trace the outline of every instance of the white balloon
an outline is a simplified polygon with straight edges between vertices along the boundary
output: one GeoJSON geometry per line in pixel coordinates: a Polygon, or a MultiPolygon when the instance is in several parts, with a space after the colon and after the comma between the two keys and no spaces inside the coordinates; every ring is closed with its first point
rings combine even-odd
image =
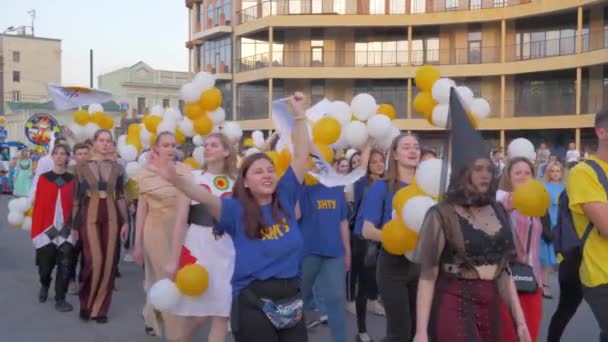
{"type": "Polygon", "coordinates": [[[150,110],[149,114],[152,115],[162,117],[164,112],[164,107],[163,109],[162,105],[154,105],[150,110]]]}
{"type": "Polygon", "coordinates": [[[363,122],[359,121],[353,121],[347,125],[344,129],[344,134],[349,145],[353,147],[360,147],[364,145],[368,139],[368,135],[367,128],[363,122]]]}
{"type": "Polygon", "coordinates": [[[470,110],[470,105],[474,98],[474,94],[472,90],[469,88],[465,86],[458,86],[457,85],[456,90],[462,101],[462,105],[466,110],[470,110]]]}
{"type": "Polygon", "coordinates": [[[377,114],[375,114],[367,120],[367,129],[369,136],[373,138],[378,140],[385,137],[389,132],[391,128],[391,121],[388,116],[377,114]]]}
{"type": "Polygon", "coordinates": [[[524,157],[534,161],[536,155],[534,145],[528,140],[524,138],[517,138],[511,142],[508,146],[508,157],[511,158],[520,157],[524,157]]]}
{"type": "MultiPolygon", "coordinates": [[[[438,197],[440,193],[442,169],[444,162],[442,159],[430,159],[420,163],[416,172],[416,183],[424,192],[432,197],[438,197]]],[[[445,182],[445,187],[447,188],[451,170],[446,162],[446,167],[448,167],[447,174],[446,172],[447,178],[445,182]]]]}
{"type": "MultiPolygon", "coordinates": [[[[221,133],[222,131],[220,125],[217,125],[213,126],[211,133],[221,133]]],[[[242,135],[242,132],[241,133],[242,135]]],[[[240,137],[239,138],[240,140],[240,137]]]]}
{"type": "Polygon", "coordinates": [[[360,152],[356,149],[352,148],[348,150],[347,150],[345,154],[345,156],[349,161],[351,158],[354,154],[360,152]]]}
{"type": "Polygon", "coordinates": [[[226,116],[225,110],[221,107],[219,107],[215,110],[207,113],[209,117],[215,125],[220,125],[225,122],[226,116]]]}
{"type": "Polygon", "coordinates": [[[150,139],[152,135],[145,127],[142,127],[140,130],[140,139],[143,147],[145,148],[149,148],[150,146],[150,139]]]}
{"type": "Polygon", "coordinates": [[[485,99],[481,98],[476,98],[471,101],[469,109],[472,113],[477,119],[482,120],[489,116],[491,109],[489,104],[485,99]]]}
{"type": "Polygon", "coordinates": [[[401,134],[401,132],[399,128],[395,126],[391,126],[391,128],[389,132],[390,139],[391,141],[397,137],[401,134]]]}
{"type": "Polygon", "coordinates": [[[337,120],[340,124],[343,127],[351,122],[352,116],[351,108],[346,102],[340,101],[334,101],[329,106],[329,115],[337,120]]]}
{"type": "Polygon", "coordinates": [[[124,134],[120,136],[119,136],[117,140],[117,147],[119,150],[123,147],[127,145],[126,140],[128,135],[124,134]]]}
{"type": "Polygon", "coordinates": [[[101,128],[95,123],[89,122],[84,127],[84,132],[85,139],[90,139],[94,138],[95,133],[101,128]]]}
{"type": "Polygon", "coordinates": [[[16,198],[11,200],[8,203],[8,208],[9,212],[17,211],[21,211],[17,209],[19,207],[18,198],[16,198]]]}
{"type": "Polygon", "coordinates": [[[201,90],[199,86],[198,88],[194,83],[185,83],[180,89],[180,98],[186,102],[186,103],[190,103],[197,102],[201,94],[201,90]]]}
{"type": "Polygon", "coordinates": [[[258,149],[254,147],[250,148],[245,152],[245,157],[248,157],[252,155],[257,153],[261,153],[262,152],[258,149]]]}
{"type": "Polygon", "coordinates": [[[347,147],[348,147],[348,141],[343,131],[342,133],[337,141],[332,145],[330,146],[335,150],[341,150],[347,147]]]}
{"type": "Polygon", "coordinates": [[[223,132],[231,141],[235,141],[241,138],[243,133],[241,128],[239,124],[237,122],[231,121],[232,122],[227,122],[225,123],[223,128],[223,132]]]}
{"type": "Polygon", "coordinates": [[[364,94],[359,94],[354,97],[351,102],[351,109],[354,116],[361,121],[365,121],[375,114],[377,110],[378,106],[375,99],[370,94],[362,93],[364,94]]]}
{"type": "Polygon", "coordinates": [[[125,170],[128,177],[129,178],[133,178],[142,168],[142,166],[136,161],[131,161],[126,165],[125,170]]]}
{"type": "Polygon", "coordinates": [[[91,114],[98,112],[104,112],[103,106],[102,105],[97,103],[92,103],[94,104],[90,104],[88,108],[88,113],[91,114]]]}
{"type": "Polygon", "coordinates": [[[415,232],[419,232],[422,227],[425,216],[429,209],[438,203],[429,196],[415,196],[408,200],[403,207],[402,211],[402,215],[404,224],[415,232]]]}
{"type": "Polygon", "coordinates": [[[18,227],[23,223],[24,217],[23,213],[16,211],[11,211],[13,212],[9,212],[7,219],[9,224],[15,227],[18,227]]]}
{"type": "MultiPolygon", "coordinates": [[[[210,73],[206,72],[199,72],[194,78],[192,83],[194,83],[198,89],[202,92],[211,88],[215,86],[215,84],[216,76],[210,73]]],[[[200,92],[199,95],[200,97],[200,92]]]]}
{"type": "Polygon", "coordinates": [[[183,134],[187,137],[193,137],[195,134],[194,130],[193,123],[189,118],[185,117],[183,117],[181,121],[179,121],[177,126],[182,134],[183,134]]]}
{"type": "Polygon", "coordinates": [[[29,203],[28,198],[24,197],[19,197],[21,198],[16,199],[15,208],[18,212],[24,213],[30,209],[31,205],[31,203],[29,203]]]}
{"type": "Polygon", "coordinates": [[[159,311],[168,311],[172,310],[179,301],[181,294],[175,283],[168,279],[165,278],[158,281],[149,289],[148,294],[148,298],[150,303],[153,307],[159,311]]]}
{"type": "Polygon", "coordinates": [[[71,123],[68,127],[69,129],[72,133],[72,137],[75,142],[80,142],[85,140],[85,131],[84,126],[79,125],[75,123],[71,123]]]}
{"type": "Polygon", "coordinates": [[[31,231],[32,222],[32,218],[30,217],[24,217],[23,221],[21,225],[21,229],[22,229],[25,231],[31,231]]]}
{"type": "Polygon", "coordinates": [[[150,153],[147,151],[140,154],[137,160],[137,162],[142,168],[146,166],[147,162],[148,153],[150,153]]]}
{"type": "Polygon", "coordinates": [[[193,151],[192,156],[196,161],[199,165],[203,165],[205,160],[204,159],[204,147],[202,146],[197,146],[193,151]]]}
{"type": "Polygon", "coordinates": [[[264,144],[265,140],[264,139],[264,133],[258,130],[253,131],[251,137],[252,138],[254,146],[259,147],[260,147],[264,144]]]}
{"type": "Polygon", "coordinates": [[[127,144],[120,149],[119,148],[119,153],[122,159],[123,159],[128,162],[136,161],[138,154],[136,147],[132,145],[127,144]]]}
{"type": "Polygon", "coordinates": [[[176,122],[178,122],[182,117],[182,116],[181,112],[177,109],[173,108],[169,108],[164,112],[163,121],[176,122]]]}
{"type": "Polygon", "coordinates": [[[432,97],[440,104],[448,104],[450,97],[450,89],[456,86],[455,82],[450,79],[446,78],[441,78],[434,83],[432,89],[432,97]]]}
{"type": "Polygon", "coordinates": [[[26,200],[26,206],[27,210],[26,211],[33,207],[33,198],[29,197],[27,197],[26,200]]]}
{"type": "Polygon", "coordinates": [[[447,104],[437,104],[433,109],[432,115],[432,119],[433,123],[436,127],[445,128],[447,127],[449,109],[449,105],[447,104]]]}
{"type": "Polygon", "coordinates": [[[163,120],[157,127],[157,134],[159,134],[163,132],[167,132],[174,133],[177,125],[176,126],[176,122],[169,121],[165,120],[163,120]]]}
{"type": "Polygon", "coordinates": [[[198,135],[194,135],[192,141],[195,146],[200,146],[204,144],[204,138],[201,136],[197,134],[198,135]]]}

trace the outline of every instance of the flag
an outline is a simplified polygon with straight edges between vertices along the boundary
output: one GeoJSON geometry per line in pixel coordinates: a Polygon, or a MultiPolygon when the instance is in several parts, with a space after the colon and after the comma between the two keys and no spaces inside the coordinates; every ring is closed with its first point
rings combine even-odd
{"type": "Polygon", "coordinates": [[[347,175],[338,174],[332,166],[325,160],[317,149],[314,144],[311,144],[312,148],[311,155],[314,167],[318,172],[308,171],[308,174],[318,180],[322,184],[327,187],[331,187],[346,186],[354,183],[366,174],[366,170],[362,168],[357,168],[347,175]]]}
{"type": "Polygon", "coordinates": [[[112,100],[112,94],[104,91],[82,87],[64,87],[53,84],[48,84],[48,94],[52,99],[56,110],[62,111],[88,105],[95,103],[104,103],[112,100]]]}

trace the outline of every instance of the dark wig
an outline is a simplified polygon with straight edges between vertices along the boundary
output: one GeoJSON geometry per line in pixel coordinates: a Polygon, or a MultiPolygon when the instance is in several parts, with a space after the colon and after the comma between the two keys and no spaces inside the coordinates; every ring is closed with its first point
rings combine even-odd
{"type": "MultiPolygon", "coordinates": [[[[487,205],[495,201],[497,189],[498,189],[498,180],[492,176],[489,189],[484,193],[477,192],[472,183],[472,179],[471,179],[474,166],[474,162],[469,165],[459,170],[452,170],[452,174],[450,178],[450,183],[445,195],[445,201],[448,203],[458,205],[465,207],[478,207],[487,205]]],[[[490,166],[492,175],[495,175],[495,166],[489,158],[479,158],[482,159],[488,159],[490,166]]]]}
{"type": "MultiPolygon", "coordinates": [[[[272,165],[272,161],[265,153],[256,153],[244,159],[242,164],[236,181],[233,188],[233,198],[239,201],[243,208],[243,222],[247,236],[252,239],[260,239],[262,236],[262,229],[268,227],[268,223],[264,219],[260,206],[256,201],[249,188],[245,187],[245,179],[250,168],[256,161],[263,159],[268,160],[272,165]]],[[[278,223],[283,219],[287,219],[289,216],[288,212],[281,205],[277,190],[272,194],[271,207],[272,218],[278,223]]]]}

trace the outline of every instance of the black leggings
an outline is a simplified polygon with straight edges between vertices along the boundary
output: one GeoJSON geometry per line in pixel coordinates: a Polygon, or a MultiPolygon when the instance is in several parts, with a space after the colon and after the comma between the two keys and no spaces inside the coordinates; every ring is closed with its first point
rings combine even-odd
{"type": "Polygon", "coordinates": [[[582,285],[580,281],[579,271],[580,265],[580,255],[575,252],[565,256],[564,260],[560,263],[558,277],[560,290],[558,306],[551,320],[548,331],[547,342],[559,342],[567,325],[576,312],[583,299],[583,292],[582,285]]]}
{"type": "Polygon", "coordinates": [[[382,341],[387,342],[407,342],[412,340],[415,335],[416,319],[416,300],[419,272],[419,266],[411,262],[402,255],[392,255],[381,249],[378,259],[377,270],[377,279],[379,292],[384,304],[386,315],[386,338],[382,341]]]}
{"type": "Polygon", "coordinates": [[[72,268],[73,262],[73,245],[68,242],[65,242],[59,247],[52,243],[36,249],[36,265],[38,266],[39,278],[41,286],[49,288],[52,280],[52,272],[55,267],[57,267],[55,283],[55,300],[65,300],[70,278],[73,272],[72,268]]]}
{"type": "Polygon", "coordinates": [[[355,299],[358,333],[367,333],[366,323],[367,305],[368,300],[376,300],[378,297],[378,291],[376,279],[376,265],[369,266],[365,265],[364,261],[367,247],[367,241],[356,235],[352,240],[352,257],[351,272],[356,269],[356,273],[351,274],[351,280],[354,284],[350,298],[355,299]]]}
{"type": "MultiPolygon", "coordinates": [[[[231,326],[235,342],[242,342],[254,340],[268,342],[308,342],[307,333],[304,317],[295,327],[289,329],[277,330],[260,308],[242,292],[234,299],[231,315],[231,326]]],[[[289,279],[273,279],[275,278],[262,281],[255,281],[246,288],[250,290],[259,298],[266,298],[275,301],[292,298],[300,293],[300,284],[299,280],[295,278],[289,279]]]]}

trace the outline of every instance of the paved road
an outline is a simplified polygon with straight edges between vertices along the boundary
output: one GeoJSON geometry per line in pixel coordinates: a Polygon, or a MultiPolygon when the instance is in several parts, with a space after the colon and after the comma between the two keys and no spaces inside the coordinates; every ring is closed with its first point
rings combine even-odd
{"type": "MultiPolygon", "coordinates": [[[[145,335],[140,314],[144,296],[142,289],[143,272],[132,264],[121,264],[122,277],[117,283],[118,290],[114,296],[108,324],[100,325],[93,322],[82,323],[78,320],[76,311],[65,314],[58,314],[54,309],[52,300],[44,304],[37,303],[38,284],[34,264],[34,252],[27,233],[8,226],[6,221],[8,196],[0,196],[0,289],[0,341],[21,342],[39,341],[50,342],[120,342],[127,341],[132,342],[159,341],[145,335]]],[[[598,328],[587,306],[583,305],[567,329],[563,341],[597,341],[598,328]]],[[[384,327],[384,320],[378,317],[370,316],[368,326],[371,337],[380,340],[384,327]]],[[[542,332],[539,341],[545,341],[547,321],[557,305],[556,300],[545,301],[542,332]]],[[[329,342],[330,338],[326,327],[318,327],[309,332],[309,341],[329,342]]],[[[349,315],[350,341],[354,341],[354,334],[356,327],[354,317],[349,315]]],[[[197,341],[206,341],[206,331],[202,331],[197,337],[197,341]]],[[[77,297],[71,296],[68,300],[77,307],[77,297]]],[[[557,287],[555,279],[553,279],[553,288],[557,287]]]]}

